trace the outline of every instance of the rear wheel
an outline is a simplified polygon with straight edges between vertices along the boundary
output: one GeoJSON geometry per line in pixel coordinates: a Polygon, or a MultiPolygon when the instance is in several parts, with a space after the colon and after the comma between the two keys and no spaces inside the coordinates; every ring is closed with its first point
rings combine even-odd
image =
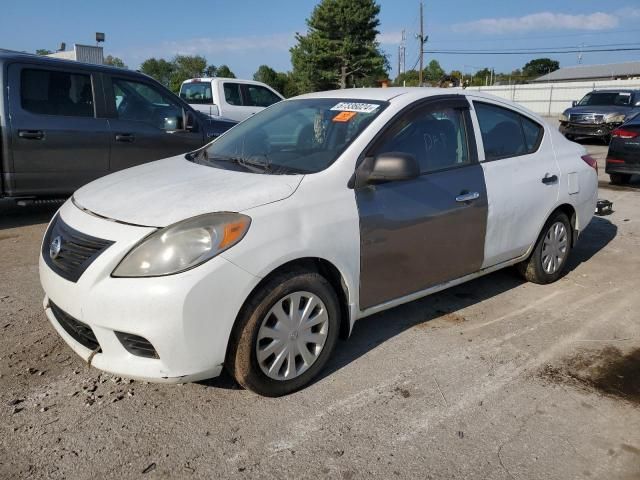
{"type": "Polygon", "coordinates": [[[612,173],[610,175],[609,173],[610,179],[610,183],[616,185],[618,185],[625,184],[629,182],[631,178],[631,174],[612,173]]]}
{"type": "Polygon", "coordinates": [[[517,265],[519,271],[524,278],[532,283],[545,284],[552,283],[560,278],[566,265],[571,250],[572,236],[571,224],[565,213],[557,212],[546,223],[529,259],[517,265]]]}
{"type": "Polygon", "coordinates": [[[226,365],[230,372],[242,386],[258,394],[272,397],[285,395],[306,386],[323,368],[335,347],[339,331],[340,313],[338,297],[329,283],[323,276],[314,272],[291,272],[274,276],[258,289],[243,308],[233,333],[226,365]]]}

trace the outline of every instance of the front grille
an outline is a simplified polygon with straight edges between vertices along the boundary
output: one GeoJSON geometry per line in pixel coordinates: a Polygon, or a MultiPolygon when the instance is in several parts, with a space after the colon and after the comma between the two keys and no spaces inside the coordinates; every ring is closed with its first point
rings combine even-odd
{"type": "Polygon", "coordinates": [[[87,325],[77,320],[62,310],[52,302],[49,302],[50,307],[55,318],[62,327],[72,338],[85,347],[91,350],[95,350],[100,346],[91,328],[87,325]]]}
{"type": "Polygon", "coordinates": [[[127,351],[132,354],[138,356],[157,359],[160,357],[151,343],[146,339],[137,335],[116,331],[115,333],[117,337],[127,351]]]}
{"type": "Polygon", "coordinates": [[[45,236],[42,247],[42,256],[49,267],[62,277],[72,282],[76,282],[95,259],[114,242],[86,235],[70,227],[57,215],[52,222],[45,236]]]}
{"type": "Polygon", "coordinates": [[[598,124],[602,123],[604,119],[604,115],[600,114],[585,114],[569,114],[569,121],[574,123],[589,124],[598,124]]]}

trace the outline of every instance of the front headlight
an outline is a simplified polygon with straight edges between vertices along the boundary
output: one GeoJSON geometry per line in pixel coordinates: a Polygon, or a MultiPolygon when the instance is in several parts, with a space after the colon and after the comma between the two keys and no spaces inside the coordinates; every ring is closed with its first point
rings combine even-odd
{"type": "Polygon", "coordinates": [[[625,120],[625,114],[608,114],[610,115],[605,115],[604,119],[605,123],[623,123],[625,120]]]}
{"type": "Polygon", "coordinates": [[[565,113],[561,113],[559,117],[559,121],[566,121],[564,122],[568,121],[568,117],[565,113]]]}
{"type": "Polygon", "coordinates": [[[151,234],[132,248],[111,274],[115,277],[149,277],[175,274],[197,266],[209,260],[242,240],[248,230],[251,220],[248,216],[236,213],[214,213],[202,215],[185,220],[161,229],[151,234]]]}

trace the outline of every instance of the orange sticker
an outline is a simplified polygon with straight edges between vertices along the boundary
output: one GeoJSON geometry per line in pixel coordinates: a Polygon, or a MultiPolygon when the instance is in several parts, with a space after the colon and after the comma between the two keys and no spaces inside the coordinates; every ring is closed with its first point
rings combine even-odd
{"type": "Polygon", "coordinates": [[[342,111],[337,115],[333,118],[333,122],[347,122],[353,118],[355,116],[356,116],[357,112],[349,111],[342,111]]]}

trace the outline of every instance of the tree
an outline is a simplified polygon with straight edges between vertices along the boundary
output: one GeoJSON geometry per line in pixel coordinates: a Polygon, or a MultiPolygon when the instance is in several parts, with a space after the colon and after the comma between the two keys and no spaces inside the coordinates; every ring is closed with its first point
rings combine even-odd
{"type": "Polygon", "coordinates": [[[169,88],[175,66],[174,64],[163,59],[150,58],[141,63],[140,71],[152,77],[165,86],[169,88]]]}
{"type": "Polygon", "coordinates": [[[304,92],[337,88],[346,88],[348,84],[352,86],[375,85],[378,80],[387,76],[388,61],[381,51],[376,40],[378,33],[380,6],[373,0],[321,0],[307,20],[308,29],[306,35],[296,34],[297,45],[290,49],[293,68],[293,77],[300,91],[304,92]]]}
{"type": "Polygon", "coordinates": [[[445,74],[444,70],[440,65],[438,61],[434,59],[430,61],[426,68],[423,71],[423,77],[425,82],[438,83],[442,78],[445,74]]]}
{"type": "Polygon", "coordinates": [[[525,64],[521,72],[527,77],[536,77],[541,76],[559,69],[559,62],[548,58],[537,58],[539,59],[534,59],[525,64]]]}
{"type": "Polygon", "coordinates": [[[208,65],[205,70],[203,74],[207,77],[214,77],[216,76],[217,68],[213,65],[208,65]]]}
{"type": "Polygon", "coordinates": [[[222,65],[217,69],[216,74],[217,77],[230,78],[236,78],[235,74],[233,73],[227,65],[222,65]]]}
{"type": "Polygon", "coordinates": [[[46,49],[38,49],[35,51],[36,55],[43,55],[41,56],[52,54],[50,53],[54,53],[50,50],[46,49]]]}
{"type": "Polygon", "coordinates": [[[111,55],[108,55],[108,56],[104,58],[104,64],[121,68],[127,68],[122,59],[115,57],[111,55]]]}
{"type": "Polygon", "coordinates": [[[419,74],[418,70],[413,69],[402,73],[396,78],[394,82],[394,86],[403,87],[401,86],[413,87],[418,86],[419,82],[419,74]]]}
{"type": "Polygon", "coordinates": [[[253,76],[254,80],[267,84],[282,94],[286,90],[289,79],[288,73],[278,72],[266,65],[261,65],[253,76]]]}

